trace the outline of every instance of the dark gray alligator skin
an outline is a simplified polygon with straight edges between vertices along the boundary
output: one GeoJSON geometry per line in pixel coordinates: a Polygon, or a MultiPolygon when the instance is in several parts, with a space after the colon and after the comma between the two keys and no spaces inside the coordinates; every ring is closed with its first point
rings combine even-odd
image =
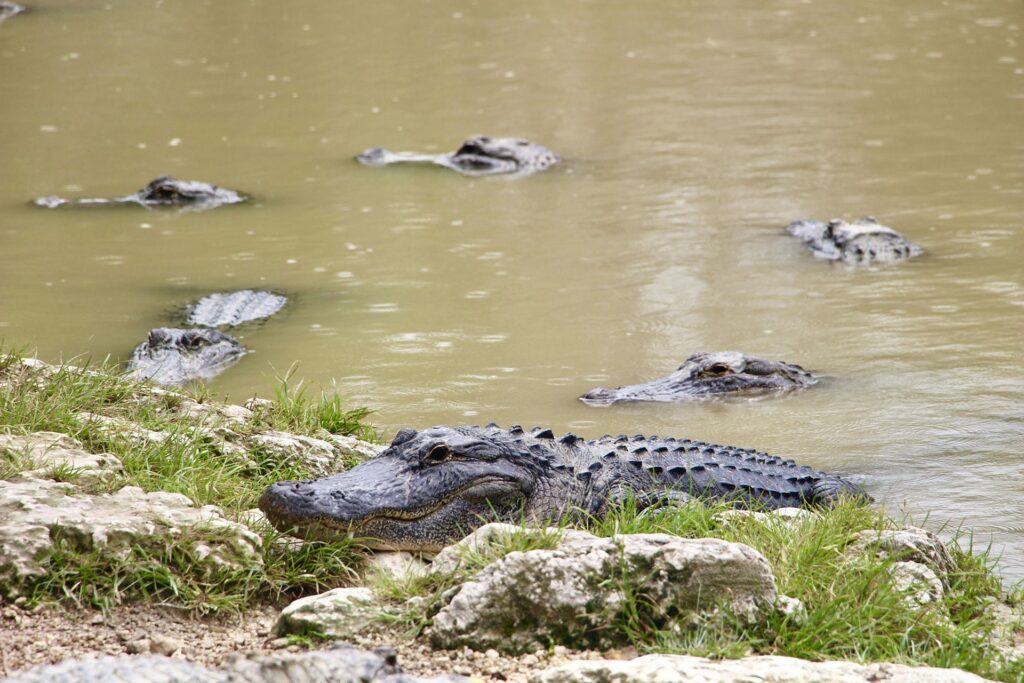
{"type": "Polygon", "coordinates": [[[149,380],[162,385],[175,386],[194,380],[212,378],[240,359],[248,350],[233,337],[215,330],[203,328],[157,328],[150,331],[147,341],[140,344],[134,349],[129,360],[127,370],[130,377],[140,380],[149,380]]]}
{"type": "Polygon", "coordinates": [[[250,197],[239,192],[200,181],[180,180],[165,175],[153,180],[145,187],[129,195],[111,198],[87,198],[67,199],[56,196],[39,197],[32,202],[36,205],[46,208],[73,207],[89,207],[119,205],[139,205],[149,208],[172,207],[191,210],[204,210],[247,201],[250,197]]]}
{"type": "Polygon", "coordinates": [[[613,503],[632,497],[641,505],[668,500],[728,498],[740,505],[768,508],[833,504],[843,496],[870,500],[858,485],[845,479],[754,450],[685,439],[637,435],[586,440],[569,433],[559,438],[550,430],[488,427],[435,427],[421,431],[402,429],[385,452],[346,472],[317,480],[276,483],[262,495],[259,506],[277,528],[307,539],[332,539],[354,534],[372,548],[429,551],[449,545],[487,521],[520,521],[555,522],[582,514],[603,516],[613,503]]]}
{"type": "Polygon", "coordinates": [[[610,389],[598,387],[581,396],[579,400],[591,405],[603,406],[625,401],[652,401],[665,402],[695,400],[735,395],[749,395],[785,392],[813,385],[818,379],[798,365],[760,358],[733,351],[701,352],[693,354],[670,375],[643,383],[610,389]]]}
{"type": "Polygon", "coordinates": [[[787,232],[803,241],[816,257],[826,260],[839,261],[849,264],[893,263],[909,259],[923,253],[922,249],[891,228],[880,224],[872,217],[865,217],[851,223],[836,219],[826,222],[810,220],[795,221],[787,227],[787,232]]]}

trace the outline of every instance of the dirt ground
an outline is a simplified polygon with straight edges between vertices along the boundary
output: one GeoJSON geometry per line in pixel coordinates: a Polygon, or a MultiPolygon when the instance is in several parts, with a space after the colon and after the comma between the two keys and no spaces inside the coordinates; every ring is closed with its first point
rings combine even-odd
{"type": "MultiPolygon", "coordinates": [[[[90,656],[154,653],[175,656],[214,667],[220,666],[233,654],[244,652],[300,651],[302,647],[274,637],[272,630],[278,611],[268,607],[248,611],[244,614],[197,618],[177,610],[142,604],[118,607],[108,613],[57,606],[50,606],[27,610],[7,604],[0,609],[0,677],[31,666],[90,656]]],[[[433,650],[423,639],[413,641],[394,631],[383,630],[352,639],[353,644],[366,649],[383,646],[391,647],[397,652],[400,663],[409,674],[423,677],[454,673],[485,681],[525,682],[533,672],[574,659],[631,658],[637,653],[627,650],[609,653],[575,652],[562,648],[514,657],[501,656],[495,651],[477,652],[466,649],[450,651],[433,650]]]]}

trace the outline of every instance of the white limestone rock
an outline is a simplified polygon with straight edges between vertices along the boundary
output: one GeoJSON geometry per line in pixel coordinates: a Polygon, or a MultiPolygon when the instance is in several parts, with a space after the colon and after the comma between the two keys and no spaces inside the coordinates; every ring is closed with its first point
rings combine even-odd
{"type": "Polygon", "coordinates": [[[494,562],[461,586],[435,617],[430,636],[436,646],[451,648],[467,646],[480,650],[491,648],[511,652],[530,651],[556,641],[569,646],[603,646],[616,644],[617,635],[606,628],[635,595],[642,595],[656,618],[715,611],[723,603],[738,615],[752,620],[776,603],[775,579],[765,558],[748,546],[715,539],[683,539],[665,534],[640,534],[599,538],[580,533],[556,549],[511,553],[494,562]]]}
{"type": "Polygon", "coordinates": [[[907,527],[895,530],[865,530],[858,533],[847,547],[845,553],[850,556],[869,553],[881,558],[902,561],[916,562],[927,566],[945,583],[950,572],[954,570],[955,564],[946,547],[934,533],[917,527],[907,527]]]}
{"type": "Polygon", "coordinates": [[[887,663],[860,664],[844,661],[812,662],[794,658],[777,656],[758,656],[732,660],[715,660],[683,655],[649,655],[630,660],[578,660],[549,668],[532,676],[530,683],[753,683],[879,683],[985,683],[986,679],[961,670],[911,666],[887,663]]]}
{"type": "Polygon", "coordinates": [[[914,609],[935,604],[941,604],[944,596],[944,590],[942,582],[931,568],[918,562],[905,561],[893,563],[890,569],[896,590],[904,594],[904,600],[908,607],[914,609]]]}
{"type": "Polygon", "coordinates": [[[419,578],[427,575],[429,571],[429,565],[418,555],[403,551],[377,552],[368,554],[362,562],[362,571],[365,576],[383,576],[396,581],[404,581],[410,579],[419,578]]]}
{"type": "Polygon", "coordinates": [[[324,440],[277,431],[270,431],[253,435],[250,439],[251,444],[277,462],[299,465],[313,476],[326,476],[337,472],[341,465],[340,461],[341,457],[330,443],[324,440]]]}
{"type": "Polygon", "coordinates": [[[352,638],[367,628],[386,611],[371,589],[365,587],[336,588],[323,594],[302,598],[291,603],[282,611],[274,627],[275,634],[281,636],[292,634],[302,635],[312,633],[331,638],[352,638]]]}
{"type": "Polygon", "coordinates": [[[49,555],[58,538],[83,551],[96,551],[118,558],[127,558],[136,544],[146,546],[170,542],[191,544],[200,562],[215,566],[233,567],[262,562],[260,537],[242,525],[225,519],[220,509],[214,506],[195,507],[188,498],[180,494],[164,492],[147,493],[136,487],[125,487],[112,494],[92,495],[77,493],[73,485],[46,480],[0,481],[0,580],[44,574],[49,555]]]}
{"type": "Polygon", "coordinates": [[[328,441],[334,447],[336,455],[340,457],[344,457],[355,458],[361,460],[366,460],[376,456],[386,449],[386,446],[363,441],[352,436],[335,434],[328,434],[324,436],[324,440],[328,441]]]}
{"type": "Polygon", "coordinates": [[[488,556],[494,553],[495,548],[504,545],[517,534],[525,534],[532,537],[548,536],[559,539],[559,545],[568,545],[578,543],[586,543],[595,537],[590,533],[569,529],[562,529],[553,527],[545,529],[527,528],[512,524],[497,522],[492,522],[479,527],[461,540],[441,550],[434,558],[430,566],[430,574],[452,574],[462,569],[470,557],[488,556]]]}
{"type": "Polygon", "coordinates": [[[819,519],[820,515],[810,510],[790,507],[791,508],[781,508],[768,512],[764,512],[739,509],[725,510],[715,515],[716,521],[727,523],[733,520],[753,519],[763,524],[783,524],[789,526],[794,526],[808,520],[819,519]]]}
{"type": "Polygon", "coordinates": [[[0,434],[0,457],[25,455],[32,463],[31,468],[23,472],[23,476],[39,478],[51,478],[52,473],[59,470],[65,470],[84,480],[108,479],[123,469],[122,463],[114,455],[89,453],[84,448],[81,443],[67,435],[53,432],[37,432],[24,436],[0,434]]]}

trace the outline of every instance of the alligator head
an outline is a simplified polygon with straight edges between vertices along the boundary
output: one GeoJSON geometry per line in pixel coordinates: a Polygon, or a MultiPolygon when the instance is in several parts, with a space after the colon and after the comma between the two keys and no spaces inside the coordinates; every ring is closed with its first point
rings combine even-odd
{"type": "Polygon", "coordinates": [[[5,1],[0,1],[0,23],[5,19],[25,11],[25,7],[13,2],[5,1]]]}
{"type": "Polygon", "coordinates": [[[247,197],[235,191],[200,181],[180,180],[167,176],[162,176],[153,180],[144,188],[123,199],[127,201],[135,201],[146,206],[201,206],[205,208],[227,204],[232,204],[245,201],[247,197]]]}
{"type": "Polygon", "coordinates": [[[179,385],[195,379],[210,379],[238,360],[247,350],[235,338],[212,329],[196,328],[192,329],[157,328],[150,331],[148,339],[133,350],[128,366],[130,376],[142,380],[151,380],[159,384],[170,385],[179,385]]]}
{"type": "Polygon", "coordinates": [[[551,150],[522,138],[495,138],[481,135],[467,139],[454,153],[430,154],[411,152],[394,152],[378,147],[368,149],[356,156],[356,160],[367,166],[382,166],[398,163],[428,163],[446,167],[468,176],[477,176],[501,174],[525,175],[541,171],[559,162],[559,156],[551,150]]]}
{"type": "Polygon", "coordinates": [[[119,197],[81,198],[68,199],[53,195],[35,198],[32,204],[47,208],[72,207],[99,207],[117,205],[140,205],[148,208],[159,207],[178,207],[184,210],[199,211],[218,207],[222,205],[239,203],[249,200],[248,195],[200,181],[179,180],[168,176],[162,176],[153,180],[145,187],[129,195],[119,197]]]}
{"type": "Polygon", "coordinates": [[[567,501],[572,469],[554,465],[543,441],[515,429],[506,431],[493,426],[481,429],[473,427],[435,427],[421,431],[400,429],[389,448],[378,456],[344,473],[311,481],[282,481],[270,487],[262,496],[258,504],[276,528],[310,540],[328,540],[354,536],[365,540],[367,546],[378,549],[436,551],[490,520],[552,517],[567,501]]]}
{"type": "Polygon", "coordinates": [[[724,395],[785,391],[812,385],[817,381],[811,374],[798,365],[759,358],[732,351],[719,352],[702,352],[693,354],[671,375],[645,383],[609,389],[601,387],[588,391],[579,400],[592,405],[608,405],[621,401],[655,401],[666,402],[707,398],[724,395]]]}
{"type": "Polygon", "coordinates": [[[558,157],[548,149],[521,138],[493,138],[486,136],[476,136],[465,141],[462,145],[450,158],[450,163],[453,168],[466,175],[488,175],[502,173],[516,173],[535,172],[544,169],[558,161],[558,157]]]}
{"type": "Polygon", "coordinates": [[[887,263],[905,260],[921,254],[923,250],[893,229],[878,223],[875,218],[869,216],[850,223],[836,218],[827,222],[808,220],[795,221],[786,228],[788,232],[804,241],[817,257],[828,260],[841,261],[850,264],[887,263]]]}

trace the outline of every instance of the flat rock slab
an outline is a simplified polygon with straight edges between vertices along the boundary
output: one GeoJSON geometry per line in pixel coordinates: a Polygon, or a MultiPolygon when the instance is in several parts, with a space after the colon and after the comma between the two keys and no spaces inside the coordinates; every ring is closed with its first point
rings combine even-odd
{"type": "Polygon", "coordinates": [[[724,604],[735,614],[751,619],[775,604],[777,596],[774,577],[765,558],[748,546],[716,539],[683,539],[665,534],[624,535],[605,538],[576,534],[556,549],[513,552],[492,563],[460,587],[435,617],[430,636],[434,645],[447,648],[467,646],[479,650],[491,648],[508,652],[522,652],[555,643],[576,647],[601,647],[620,644],[624,636],[607,626],[622,619],[631,599],[641,595],[656,619],[712,611],[724,604]]]}
{"type": "Polygon", "coordinates": [[[751,657],[735,660],[716,660],[680,655],[650,655],[627,661],[614,660],[576,661],[548,669],[531,677],[531,683],[854,683],[983,683],[988,680],[961,670],[879,663],[864,665],[843,661],[811,662],[794,658],[774,656],[751,657]]]}
{"type": "Polygon", "coordinates": [[[68,661],[55,665],[34,667],[2,679],[4,683],[419,683],[459,683],[469,680],[459,676],[444,676],[428,679],[420,679],[403,673],[394,653],[386,648],[365,651],[343,644],[330,649],[296,654],[254,655],[239,655],[222,669],[214,670],[179,659],[159,656],[138,656],[104,657],[68,661]]]}
{"type": "Polygon", "coordinates": [[[194,507],[191,501],[181,494],[165,492],[147,493],[136,487],[125,487],[112,494],[90,495],[77,493],[72,485],[48,480],[0,481],[0,579],[15,579],[44,573],[49,557],[58,539],[81,551],[98,551],[115,558],[128,558],[134,544],[149,545],[171,542],[191,544],[198,560],[213,566],[250,566],[261,561],[261,538],[242,525],[228,520],[216,506],[194,507]]]}

